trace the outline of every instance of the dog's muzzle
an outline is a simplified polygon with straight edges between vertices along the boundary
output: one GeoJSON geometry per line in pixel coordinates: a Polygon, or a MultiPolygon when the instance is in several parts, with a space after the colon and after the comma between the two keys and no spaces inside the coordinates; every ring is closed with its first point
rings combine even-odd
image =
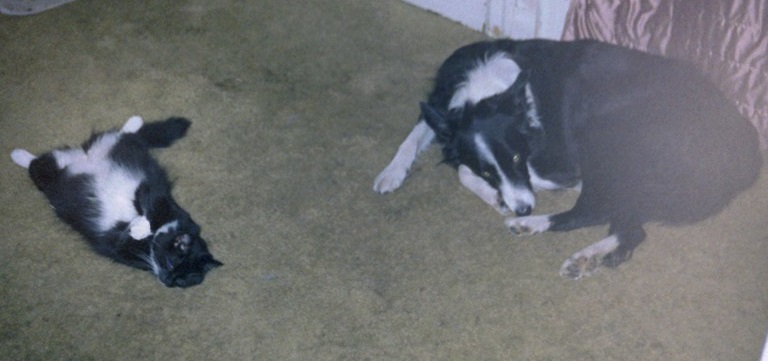
{"type": "Polygon", "coordinates": [[[532,212],[532,207],[529,205],[523,205],[518,207],[514,210],[516,215],[516,216],[520,217],[523,216],[527,216],[531,214],[532,212]]]}

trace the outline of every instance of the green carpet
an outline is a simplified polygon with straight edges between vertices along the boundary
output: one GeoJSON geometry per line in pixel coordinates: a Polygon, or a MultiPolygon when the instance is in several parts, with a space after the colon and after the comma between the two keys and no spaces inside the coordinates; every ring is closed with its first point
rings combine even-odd
{"type": "MultiPolygon", "coordinates": [[[[705,360],[757,360],[768,323],[768,226],[768,173],[719,216],[693,226],[674,228],[648,225],[648,238],[629,263],[577,283],[557,276],[560,265],[571,254],[605,236],[605,227],[515,239],[497,214],[460,185],[453,170],[441,164],[437,148],[424,153],[403,188],[385,197],[372,192],[372,182],[412,127],[437,65],[456,48],[484,36],[437,16],[397,1],[316,0],[300,1],[77,1],[33,16],[0,18],[0,177],[0,360],[705,360]],[[174,196],[202,226],[211,251],[226,265],[211,272],[202,285],[185,290],[164,288],[151,274],[120,266],[91,253],[81,238],[57,219],[24,170],[11,162],[8,153],[17,146],[39,153],[56,146],[83,142],[91,132],[120,126],[134,113],[149,120],[181,115],[194,121],[187,138],[156,154],[175,182],[174,196]]],[[[567,210],[575,199],[574,192],[540,194],[537,213],[567,210]]]]}

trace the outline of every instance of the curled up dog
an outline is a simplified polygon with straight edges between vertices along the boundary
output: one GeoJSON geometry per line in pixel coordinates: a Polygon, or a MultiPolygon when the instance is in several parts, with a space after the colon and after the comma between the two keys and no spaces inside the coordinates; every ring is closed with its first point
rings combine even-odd
{"type": "Polygon", "coordinates": [[[505,217],[507,227],[518,236],[550,231],[566,231],[589,226],[610,225],[607,237],[572,255],[560,268],[560,275],[576,280],[591,275],[602,266],[614,268],[630,258],[635,248],[647,237],[642,226],[649,221],[675,225],[697,222],[720,212],[734,197],[754,183],[763,164],[756,130],[704,76],[687,64],[638,51],[589,40],[566,42],[542,40],[515,41],[507,39],[470,44],[455,51],[439,68],[433,90],[421,108],[419,120],[390,163],[374,181],[374,191],[388,193],[400,187],[417,155],[434,141],[441,145],[445,162],[457,169],[459,181],[505,217]],[[537,191],[565,188],[581,190],[573,209],[553,215],[532,215],[537,191]]]}

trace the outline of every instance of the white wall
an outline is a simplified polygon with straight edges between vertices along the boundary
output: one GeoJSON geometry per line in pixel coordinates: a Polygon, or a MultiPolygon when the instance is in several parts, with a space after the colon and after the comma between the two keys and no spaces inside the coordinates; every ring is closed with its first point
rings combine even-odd
{"type": "Polygon", "coordinates": [[[403,0],[414,5],[434,12],[494,37],[509,37],[518,39],[539,38],[560,39],[565,21],[566,14],[570,5],[570,0],[403,0]]]}

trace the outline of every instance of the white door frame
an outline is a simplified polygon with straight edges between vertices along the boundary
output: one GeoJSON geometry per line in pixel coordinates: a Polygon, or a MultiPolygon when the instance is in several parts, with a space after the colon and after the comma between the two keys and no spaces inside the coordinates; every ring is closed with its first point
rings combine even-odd
{"type": "Polygon", "coordinates": [[[567,12],[571,2],[570,0],[403,0],[406,2],[436,13],[493,37],[509,37],[517,39],[540,38],[555,39],[559,40],[561,38],[567,12]]]}

